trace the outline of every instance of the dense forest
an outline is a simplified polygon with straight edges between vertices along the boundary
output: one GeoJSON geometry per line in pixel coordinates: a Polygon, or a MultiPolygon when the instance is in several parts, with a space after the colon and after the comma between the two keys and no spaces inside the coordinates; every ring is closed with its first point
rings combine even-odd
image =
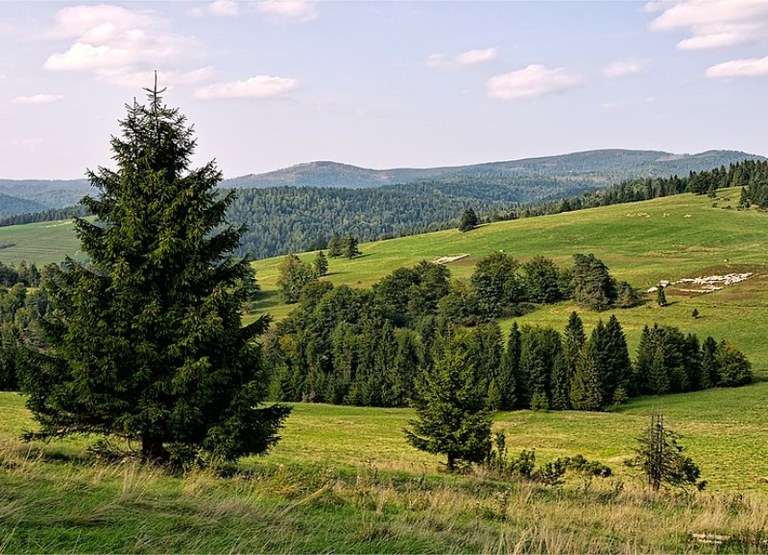
{"type": "MultiPolygon", "coordinates": [[[[502,173],[485,173],[369,189],[305,188],[284,187],[260,189],[239,189],[235,200],[229,208],[228,217],[235,224],[248,226],[237,254],[258,259],[291,252],[322,248],[334,232],[344,235],[351,233],[363,242],[455,227],[463,211],[470,206],[485,221],[523,218],[607,205],[645,200],[687,192],[712,195],[719,188],[737,186],[746,187],[740,205],[749,203],[762,207],[768,206],[768,161],[746,161],[682,177],[659,177],[628,180],[606,188],[596,190],[585,181],[567,181],[544,177],[510,177],[502,173]]],[[[81,206],[10,216],[0,219],[0,226],[60,219],[87,213],[81,206]]]]}
{"type": "MultiPolygon", "coordinates": [[[[636,395],[691,391],[716,386],[737,386],[751,381],[751,363],[731,344],[708,337],[703,341],[674,327],[654,325],[645,329],[633,364],[630,360],[621,325],[613,314],[605,324],[601,321],[587,337],[579,316],[573,313],[562,334],[555,329],[514,325],[505,346],[496,318],[524,313],[544,304],[570,297],[586,309],[604,310],[633,306],[641,301],[628,284],[615,282],[604,263],[592,255],[576,254],[571,268],[557,268],[551,260],[539,256],[522,265],[503,253],[494,253],[479,261],[469,281],[451,281],[449,268],[424,261],[412,268],[399,268],[368,290],[361,290],[314,279],[304,280],[296,310],[269,335],[265,345],[265,358],[273,373],[270,396],[277,401],[309,401],[372,406],[406,406],[416,383],[433,365],[432,349],[435,339],[460,328],[461,349],[478,374],[478,381],[491,406],[498,409],[600,410],[636,395]]],[[[306,277],[311,271],[308,263],[282,265],[281,280],[287,280],[292,273],[306,277]]]]}

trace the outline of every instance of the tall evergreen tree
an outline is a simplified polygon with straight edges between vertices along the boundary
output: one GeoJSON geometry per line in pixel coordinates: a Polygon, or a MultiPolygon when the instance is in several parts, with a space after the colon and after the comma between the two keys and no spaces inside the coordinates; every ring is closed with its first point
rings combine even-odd
{"type": "Polygon", "coordinates": [[[350,259],[360,255],[361,253],[358,248],[358,239],[350,233],[343,239],[343,256],[344,256],[350,259]]]}
{"type": "Polygon", "coordinates": [[[328,243],[328,253],[331,258],[336,258],[341,257],[344,253],[344,242],[341,236],[336,232],[334,232],[331,239],[328,243]]]}
{"type": "Polygon", "coordinates": [[[611,315],[605,327],[604,336],[602,343],[603,377],[604,386],[603,391],[605,402],[620,403],[628,398],[629,383],[631,371],[631,364],[625,336],[622,328],[615,315],[611,315]]]}
{"type": "Polygon", "coordinates": [[[518,387],[521,340],[521,335],[517,322],[513,322],[507,342],[505,350],[502,356],[499,374],[496,381],[496,385],[499,391],[500,401],[500,409],[505,410],[510,410],[517,407],[519,386],[518,387]]]}
{"type": "Polygon", "coordinates": [[[573,254],[574,264],[571,285],[574,300],[581,305],[600,311],[607,309],[615,302],[617,295],[615,280],[610,275],[608,269],[602,261],[598,259],[592,254],[573,254]]]}
{"type": "Polygon", "coordinates": [[[587,339],[584,329],[583,323],[578,313],[572,311],[563,334],[563,356],[565,364],[565,369],[567,373],[565,387],[568,387],[566,398],[570,408],[570,389],[579,359],[587,339]]]}
{"type": "Polygon", "coordinates": [[[328,262],[327,258],[321,249],[316,256],[313,262],[313,266],[315,271],[315,275],[319,277],[325,275],[328,270],[328,262]]]}
{"type": "Polygon", "coordinates": [[[245,327],[241,326],[242,281],[248,274],[246,260],[237,261],[228,254],[239,245],[243,229],[233,228],[223,219],[234,193],[222,196],[216,186],[222,176],[212,162],[192,171],[190,164],[195,146],[193,132],[179,112],[164,105],[157,87],[148,91],[148,104],[127,105],[127,116],[120,123],[122,135],[110,141],[117,170],[102,168],[88,175],[99,196],[82,199],[97,221],[76,219],[76,232],[91,263],[83,266],[70,259],[46,286],[52,302],[45,333],[50,347],[42,367],[26,374],[27,404],[40,425],[40,431],[30,436],[48,438],[82,433],[121,437],[140,442],[142,459],[183,464],[202,459],[234,460],[241,456],[264,452],[278,440],[277,432],[290,409],[280,406],[257,408],[266,395],[267,378],[254,337],[267,329],[267,317],[245,327]]]}
{"type": "Polygon", "coordinates": [[[436,338],[432,354],[433,363],[422,375],[416,386],[416,394],[413,401],[418,417],[409,422],[410,428],[403,430],[410,444],[417,448],[431,453],[447,455],[447,471],[454,471],[460,462],[478,463],[484,460],[490,447],[491,415],[487,407],[486,392],[479,387],[481,380],[476,370],[468,359],[463,339],[454,331],[449,329],[447,333],[436,338]]]}

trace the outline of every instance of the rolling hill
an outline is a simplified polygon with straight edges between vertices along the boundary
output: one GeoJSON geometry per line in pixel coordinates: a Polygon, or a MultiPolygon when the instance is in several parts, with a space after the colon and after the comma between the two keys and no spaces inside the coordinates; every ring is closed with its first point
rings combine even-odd
{"type": "MultiPolygon", "coordinates": [[[[413,236],[361,244],[362,256],[352,260],[331,258],[327,280],[337,285],[367,287],[399,267],[411,266],[422,260],[465,254],[470,255],[448,265],[454,278],[469,278],[476,261],[490,253],[501,250],[522,261],[539,254],[553,258],[559,266],[570,265],[573,253],[593,253],[605,262],[616,279],[627,281],[639,290],[645,290],[663,280],[669,281],[741,271],[755,273],[749,280],[707,295],[694,295],[673,287],[666,290],[671,306],[662,309],[650,303],[631,309],[618,310],[617,316],[625,328],[632,352],[644,325],[656,322],[673,325],[694,333],[730,339],[749,356],[757,369],[768,369],[768,345],[764,340],[763,312],[768,300],[768,262],[762,245],[768,243],[767,214],[755,210],[739,211],[730,208],[738,205],[738,189],[721,190],[717,200],[689,194],[526,219],[487,224],[465,234],[453,229],[413,236]],[[698,320],[691,317],[693,307],[703,315],[698,320]]],[[[277,294],[277,268],[281,257],[254,262],[259,282],[265,294],[257,306],[258,312],[268,312],[278,319],[284,317],[292,307],[279,302],[277,294]]],[[[578,310],[589,328],[611,314],[580,310],[571,301],[541,308],[521,318],[520,322],[563,327],[571,310],[578,310]]],[[[310,262],[314,255],[308,252],[302,257],[310,262]]],[[[512,325],[508,320],[502,327],[512,325]]]]}
{"type": "Polygon", "coordinates": [[[700,171],[748,159],[765,159],[764,157],[737,151],[713,150],[691,155],[654,151],[607,149],[580,152],[562,155],[493,162],[461,166],[418,169],[406,168],[376,170],[328,161],[310,162],[266,173],[246,175],[223,181],[222,186],[232,188],[258,188],[287,186],[308,187],[368,188],[429,180],[434,181],[449,181],[461,178],[503,177],[509,179],[529,176],[548,177],[595,186],[632,178],[686,175],[692,171],[700,171]]]}

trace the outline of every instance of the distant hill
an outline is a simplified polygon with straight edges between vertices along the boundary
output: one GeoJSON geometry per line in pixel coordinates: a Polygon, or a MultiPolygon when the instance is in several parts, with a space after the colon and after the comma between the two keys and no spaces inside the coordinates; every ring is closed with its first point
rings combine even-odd
{"type": "Polygon", "coordinates": [[[76,204],[86,194],[92,190],[87,179],[69,180],[16,180],[0,179],[0,214],[4,216],[43,211],[53,208],[60,208],[76,204]]]}
{"type": "Polygon", "coordinates": [[[0,193],[0,218],[12,215],[19,214],[37,212],[45,210],[47,207],[39,202],[9,195],[4,193],[0,193]]]}
{"type": "MultiPolygon", "coordinates": [[[[225,180],[219,185],[223,188],[268,189],[302,188],[306,187],[340,189],[375,189],[382,188],[403,189],[410,195],[437,193],[454,197],[496,202],[530,203],[548,199],[556,199],[607,186],[624,180],[649,177],[686,176],[692,171],[699,172],[749,159],[766,160],[762,156],[736,151],[714,150],[692,155],[653,151],[609,149],[580,152],[562,155],[450,167],[374,170],[328,161],[311,162],[267,173],[247,175],[225,180]]],[[[0,217],[4,217],[73,206],[85,195],[93,191],[86,179],[68,180],[14,180],[0,179],[0,217]]]]}
{"type": "Polygon", "coordinates": [[[460,178],[486,176],[490,178],[547,177],[568,181],[579,180],[585,187],[612,183],[626,179],[645,177],[683,176],[692,171],[701,171],[747,159],[765,160],[765,157],[738,151],[713,150],[691,155],[654,151],[609,149],[580,152],[562,155],[494,162],[462,166],[419,169],[405,168],[378,170],[327,161],[310,162],[266,173],[246,175],[224,181],[221,186],[232,188],[260,188],[290,186],[299,187],[368,188],[422,181],[453,180],[460,178]]]}

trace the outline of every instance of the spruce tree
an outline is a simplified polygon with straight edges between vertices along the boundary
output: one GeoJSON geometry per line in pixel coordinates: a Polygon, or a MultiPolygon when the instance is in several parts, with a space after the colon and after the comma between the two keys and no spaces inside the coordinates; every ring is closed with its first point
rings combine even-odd
{"type": "Polygon", "coordinates": [[[87,174],[98,195],[81,201],[95,217],[95,221],[76,219],[75,226],[83,251],[91,260],[86,266],[69,259],[62,270],[56,271],[46,286],[51,302],[46,328],[48,350],[40,367],[26,374],[27,404],[40,425],[39,432],[26,436],[48,438],[78,434],[120,437],[139,443],[142,460],[186,464],[201,460],[234,460],[242,456],[264,452],[278,440],[277,432],[290,409],[282,406],[259,408],[269,382],[254,338],[265,330],[269,320],[264,317],[243,328],[240,309],[244,299],[243,280],[248,276],[248,261],[233,259],[229,253],[239,245],[244,229],[229,226],[224,217],[235,193],[221,195],[216,186],[222,177],[212,161],[197,169],[189,169],[196,142],[183,114],[165,105],[156,86],[148,91],[148,103],[127,105],[127,116],[120,123],[122,134],[110,140],[117,170],[102,168],[87,174]]]}
{"type": "Polygon", "coordinates": [[[361,253],[358,248],[358,240],[350,232],[343,240],[343,256],[344,256],[350,259],[360,255],[361,253]]]}
{"type": "Polygon", "coordinates": [[[479,219],[476,214],[474,210],[470,207],[465,210],[462,215],[460,221],[458,228],[460,232],[466,232],[475,228],[479,223],[479,219]]]}
{"type": "Polygon", "coordinates": [[[410,421],[410,429],[403,430],[409,443],[417,448],[431,453],[447,455],[447,471],[454,471],[460,462],[479,463],[485,459],[490,448],[491,416],[487,406],[487,391],[480,387],[483,382],[468,358],[463,338],[450,328],[446,333],[436,337],[432,355],[433,363],[421,376],[416,385],[416,393],[413,402],[418,418],[410,421]]]}
{"type": "Polygon", "coordinates": [[[568,382],[569,384],[575,372],[578,358],[586,342],[586,335],[584,329],[582,320],[576,312],[572,311],[569,317],[568,323],[564,331],[563,338],[563,353],[568,373],[568,382]]]}
{"type": "Polygon", "coordinates": [[[499,391],[502,410],[510,410],[516,407],[518,403],[518,391],[519,370],[521,342],[521,334],[516,320],[512,326],[502,358],[496,385],[499,391]]]}
{"type": "Polygon", "coordinates": [[[323,251],[321,249],[317,255],[313,262],[313,266],[315,271],[315,275],[318,277],[325,275],[327,273],[329,264],[328,265],[328,260],[323,251]]]}
{"type": "Polygon", "coordinates": [[[336,232],[334,232],[331,239],[328,243],[328,253],[331,258],[336,258],[341,257],[344,253],[344,242],[341,236],[336,232]]]}

